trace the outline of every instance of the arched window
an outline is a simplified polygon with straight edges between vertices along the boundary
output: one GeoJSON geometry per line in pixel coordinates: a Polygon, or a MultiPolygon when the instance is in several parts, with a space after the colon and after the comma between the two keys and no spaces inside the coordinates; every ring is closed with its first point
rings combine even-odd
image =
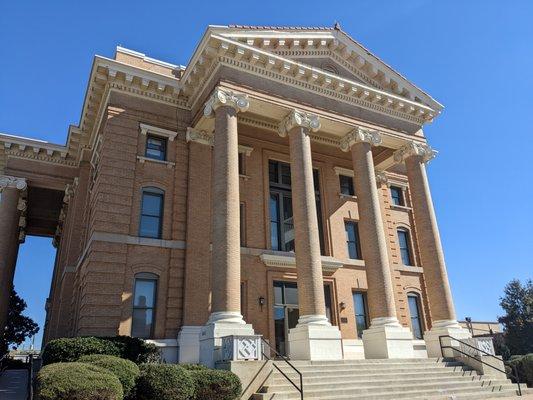
{"type": "Polygon", "coordinates": [[[132,320],[131,336],[142,338],[151,338],[153,335],[155,316],[157,289],[158,276],[151,273],[139,273],[135,275],[132,320]]]}
{"type": "Polygon", "coordinates": [[[406,228],[399,228],[397,231],[399,245],[401,256],[402,261],[404,265],[413,265],[413,260],[411,252],[411,244],[409,232],[406,228]]]}
{"type": "Polygon", "coordinates": [[[411,326],[414,338],[417,339],[423,339],[422,312],[421,314],[420,298],[417,293],[408,293],[408,301],[409,309],[411,320],[411,326]]]}
{"type": "Polygon", "coordinates": [[[140,215],[139,236],[151,238],[161,238],[162,230],[163,209],[164,199],[164,191],[158,188],[152,187],[145,187],[142,191],[141,211],[140,215]]]}

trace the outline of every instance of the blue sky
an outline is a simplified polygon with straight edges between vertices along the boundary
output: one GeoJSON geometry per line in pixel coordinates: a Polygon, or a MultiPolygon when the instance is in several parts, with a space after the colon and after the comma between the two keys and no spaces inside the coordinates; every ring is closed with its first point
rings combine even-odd
{"type": "MultiPolygon", "coordinates": [[[[469,316],[479,320],[494,320],[501,312],[498,301],[505,283],[514,278],[524,279],[533,276],[532,198],[533,166],[532,146],[533,142],[533,1],[410,1],[227,1],[178,2],[174,1],[94,1],[88,2],[60,1],[4,1],[0,7],[0,132],[15,134],[64,143],[68,125],[78,123],[93,55],[113,56],[117,44],[169,62],[185,64],[208,24],[236,24],[303,26],[330,26],[338,20],[346,32],[445,105],[444,113],[425,130],[430,142],[441,153],[428,167],[458,318],[469,316]]],[[[28,314],[41,323],[44,319],[44,301],[48,294],[54,256],[50,239],[30,238],[21,247],[14,286],[29,303],[28,314]]]]}

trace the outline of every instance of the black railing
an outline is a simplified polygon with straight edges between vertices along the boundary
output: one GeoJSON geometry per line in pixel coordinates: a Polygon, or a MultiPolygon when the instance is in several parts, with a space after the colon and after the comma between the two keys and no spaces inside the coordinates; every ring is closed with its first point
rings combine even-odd
{"type": "MultiPolygon", "coordinates": [[[[304,400],[304,396],[303,377],[301,372],[291,363],[287,357],[279,353],[273,348],[270,345],[266,340],[261,337],[262,342],[276,355],[277,359],[281,359],[286,363],[298,374],[299,378],[299,386],[285,373],[282,370],[274,361],[273,365],[296,389],[300,394],[301,400],[304,400]]],[[[262,353],[266,359],[271,360],[270,356],[266,354],[263,350],[262,353]]]]}
{"type": "Polygon", "coordinates": [[[6,368],[6,366],[8,359],[9,353],[6,353],[1,356],[0,357],[0,376],[6,368]]]}
{"type": "Polygon", "coordinates": [[[496,356],[476,347],[469,344],[461,340],[455,338],[449,335],[442,335],[438,337],[441,350],[441,354],[442,354],[444,358],[444,349],[452,349],[452,351],[457,352],[474,360],[490,367],[515,379],[516,383],[518,387],[518,392],[519,396],[523,396],[522,395],[519,376],[516,369],[516,366],[512,365],[508,365],[514,373],[514,375],[491,364],[484,362],[479,356],[479,359],[466,352],[464,352],[456,347],[449,345],[444,346],[442,342],[442,338],[449,338],[460,343],[465,346],[475,350],[481,353],[486,356],[489,356],[499,361],[501,361],[506,365],[504,361],[496,356]]]}
{"type": "Polygon", "coordinates": [[[32,400],[33,398],[33,368],[34,364],[33,359],[33,354],[28,355],[28,371],[27,392],[27,400],[32,400]]]}

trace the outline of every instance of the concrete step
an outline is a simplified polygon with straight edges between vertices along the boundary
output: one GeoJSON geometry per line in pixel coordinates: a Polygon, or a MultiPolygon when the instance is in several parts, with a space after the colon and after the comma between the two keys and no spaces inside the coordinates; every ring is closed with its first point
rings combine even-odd
{"type": "MultiPolygon", "coordinates": [[[[420,366],[403,366],[399,364],[392,366],[393,365],[384,366],[383,368],[379,367],[367,367],[369,366],[357,367],[341,366],[313,367],[305,366],[297,367],[298,371],[305,375],[308,373],[316,372],[321,373],[332,372],[357,371],[362,374],[367,373],[371,373],[376,371],[380,371],[384,373],[394,373],[411,372],[415,373],[417,372],[421,373],[446,370],[451,369],[455,371],[470,371],[473,369],[459,364],[447,366],[442,365],[420,366]]],[[[290,366],[275,364],[285,373],[297,373],[290,366]]]]}

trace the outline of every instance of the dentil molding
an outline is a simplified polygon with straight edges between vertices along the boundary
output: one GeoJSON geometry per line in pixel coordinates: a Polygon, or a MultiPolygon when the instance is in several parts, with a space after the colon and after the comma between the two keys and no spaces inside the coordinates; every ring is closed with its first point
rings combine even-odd
{"type": "Polygon", "coordinates": [[[306,133],[315,132],[319,130],[321,126],[320,119],[318,115],[313,114],[293,109],[280,123],[278,129],[278,133],[281,137],[285,137],[291,130],[297,127],[305,128],[306,133]]]}
{"type": "Polygon", "coordinates": [[[410,141],[399,149],[394,152],[394,161],[398,163],[405,161],[408,157],[415,156],[420,156],[425,164],[437,155],[437,151],[433,149],[429,145],[425,143],[421,143],[410,141]]]}
{"type": "Polygon", "coordinates": [[[361,127],[356,127],[355,129],[343,137],[340,142],[340,146],[341,150],[346,152],[350,150],[351,146],[356,143],[363,142],[369,143],[373,146],[377,146],[381,145],[382,141],[382,137],[380,133],[376,131],[369,130],[361,127]]]}
{"type": "Polygon", "coordinates": [[[249,100],[247,95],[236,93],[230,90],[225,89],[221,88],[216,88],[211,96],[205,105],[204,112],[205,117],[214,117],[214,113],[219,107],[224,106],[228,106],[234,108],[238,112],[245,112],[249,107],[249,100]]]}

